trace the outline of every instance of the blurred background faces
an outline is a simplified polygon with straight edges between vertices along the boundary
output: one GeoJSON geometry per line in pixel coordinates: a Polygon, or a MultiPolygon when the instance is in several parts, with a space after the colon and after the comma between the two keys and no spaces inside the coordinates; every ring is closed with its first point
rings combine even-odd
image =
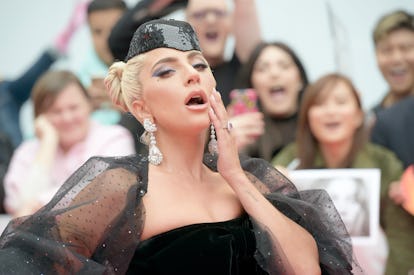
{"type": "MultiPolygon", "coordinates": [[[[346,1],[324,0],[315,0],[311,1],[301,0],[282,1],[278,0],[256,0],[263,37],[267,41],[272,40],[283,41],[292,46],[304,63],[311,81],[328,72],[339,71],[349,76],[354,82],[361,93],[365,110],[369,109],[380,100],[386,91],[386,85],[376,65],[374,47],[371,34],[374,25],[381,15],[396,9],[405,9],[410,12],[414,12],[414,6],[412,0],[367,0],[363,1],[353,0],[346,1]]],[[[3,0],[0,4],[0,36],[4,39],[0,46],[0,74],[5,78],[17,76],[21,72],[32,62],[64,26],[78,0],[39,0],[35,1],[15,0],[3,0]],[[40,29],[45,31],[36,31],[40,29]]],[[[76,70],[81,62],[82,52],[87,53],[91,46],[86,24],[82,29],[75,34],[70,46],[68,59],[61,61],[56,65],[76,70]]],[[[177,11],[174,16],[179,19],[183,19],[183,13],[177,11]]],[[[126,0],[128,5],[132,6],[137,0],[126,0]]]]}

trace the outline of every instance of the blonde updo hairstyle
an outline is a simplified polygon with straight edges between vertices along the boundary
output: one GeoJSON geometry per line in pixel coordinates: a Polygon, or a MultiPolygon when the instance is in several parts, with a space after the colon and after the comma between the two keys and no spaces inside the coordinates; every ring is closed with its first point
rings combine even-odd
{"type": "Polygon", "coordinates": [[[107,89],[110,97],[113,103],[123,109],[124,111],[129,112],[132,108],[132,101],[142,98],[142,85],[139,80],[139,74],[143,66],[143,61],[146,54],[140,54],[131,59],[127,62],[119,61],[114,63],[110,66],[108,74],[105,79],[104,82],[107,89]]]}

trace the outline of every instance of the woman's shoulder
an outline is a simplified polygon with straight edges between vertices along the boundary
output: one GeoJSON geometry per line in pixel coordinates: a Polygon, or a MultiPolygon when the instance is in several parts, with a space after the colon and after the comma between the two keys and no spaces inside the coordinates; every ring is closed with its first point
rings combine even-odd
{"type": "Polygon", "coordinates": [[[83,175],[88,174],[88,178],[94,178],[113,170],[121,171],[123,170],[129,173],[140,174],[144,174],[148,166],[147,162],[147,158],[141,155],[129,155],[127,156],[92,156],[85,162],[73,173],[71,177],[79,178],[79,175],[83,175]]]}
{"type": "Polygon", "coordinates": [[[403,166],[402,167],[402,163],[395,154],[395,153],[388,149],[380,145],[369,142],[362,148],[357,157],[356,162],[354,166],[357,168],[364,167],[375,167],[379,168],[383,171],[391,168],[395,170],[401,170],[403,166]]]}
{"type": "Polygon", "coordinates": [[[391,181],[398,180],[401,175],[403,171],[403,164],[399,158],[395,154],[395,153],[386,148],[376,144],[371,143],[367,143],[361,152],[357,157],[354,168],[379,168],[381,171],[381,178],[385,180],[381,181],[388,185],[391,181]]]}
{"type": "Polygon", "coordinates": [[[373,157],[378,158],[384,158],[394,160],[398,160],[398,159],[394,152],[389,149],[378,144],[373,144],[375,143],[368,142],[365,146],[362,152],[368,154],[373,157]]]}
{"type": "Polygon", "coordinates": [[[271,163],[274,165],[286,166],[296,158],[297,158],[297,146],[295,142],[292,142],[284,147],[272,160],[271,163]]]}
{"type": "Polygon", "coordinates": [[[147,179],[148,163],[147,158],[140,155],[129,155],[131,156],[114,157],[94,156],[90,158],[82,165],[70,176],[62,187],[59,192],[65,194],[75,187],[84,190],[106,190],[110,193],[113,190],[122,189],[132,185],[139,185],[146,186],[147,179]]]}
{"type": "Polygon", "coordinates": [[[147,162],[148,162],[147,157],[140,154],[133,154],[135,155],[121,156],[92,156],[86,161],[84,165],[93,165],[91,166],[102,165],[108,168],[125,168],[128,170],[134,170],[139,169],[148,165],[147,162]]]}
{"type": "Polygon", "coordinates": [[[39,139],[35,138],[25,139],[22,143],[20,143],[16,149],[17,150],[27,150],[31,149],[36,148],[39,146],[39,139]]]}
{"type": "Polygon", "coordinates": [[[109,155],[107,156],[116,155],[127,155],[135,153],[134,144],[134,140],[132,135],[129,130],[122,126],[118,125],[103,125],[93,120],[85,143],[87,148],[86,150],[90,151],[94,155],[109,155]]]}
{"type": "Polygon", "coordinates": [[[105,125],[100,123],[96,121],[91,121],[91,130],[94,136],[99,136],[105,133],[105,136],[110,137],[115,136],[121,134],[125,134],[129,135],[129,131],[123,126],[115,124],[111,125],[105,125]]]}
{"type": "Polygon", "coordinates": [[[31,139],[23,141],[14,151],[13,154],[14,157],[23,155],[27,157],[32,157],[34,158],[36,152],[39,148],[39,140],[35,138],[33,139],[31,139]]]}

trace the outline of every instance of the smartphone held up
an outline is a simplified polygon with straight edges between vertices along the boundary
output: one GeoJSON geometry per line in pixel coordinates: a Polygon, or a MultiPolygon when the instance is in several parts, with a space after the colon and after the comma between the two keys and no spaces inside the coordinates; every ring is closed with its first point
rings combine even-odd
{"type": "Polygon", "coordinates": [[[255,90],[251,88],[246,88],[248,89],[233,89],[230,93],[230,103],[227,108],[227,110],[230,116],[234,116],[250,112],[254,112],[258,111],[257,102],[258,97],[256,92],[255,90]]]}

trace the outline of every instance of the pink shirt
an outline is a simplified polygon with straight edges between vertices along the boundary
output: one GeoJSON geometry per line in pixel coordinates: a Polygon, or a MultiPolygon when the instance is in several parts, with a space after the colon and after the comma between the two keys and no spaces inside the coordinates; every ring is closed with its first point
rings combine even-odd
{"type": "MultiPolygon", "coordinates": [[[[84,141],[73,146],[69,151],[65,153],[59,148],[57,151],[54,163],[51,170],[50,177],[50,184],[47,190],[41,194],[39,199],[41,203],[46,204],[53,196],[59,188],[70,175],[87,160],[93,156],[123,156],[135,153],[134,142],[130,132],[124,127],[117,125],[102,125],[92,121],[89,133],[84,141]]],[[[15,151],[14,153],[4,180],[4,186],[6,194],[5,201],[5,206],[8,212],[12,213],[17,210],[17,204],[21,195],[23,188],[25,188],[27,173],[33,166],[33,162],[37,151],[39,147],[39,139],[33,139],[22,143],[15,151]]]]}

